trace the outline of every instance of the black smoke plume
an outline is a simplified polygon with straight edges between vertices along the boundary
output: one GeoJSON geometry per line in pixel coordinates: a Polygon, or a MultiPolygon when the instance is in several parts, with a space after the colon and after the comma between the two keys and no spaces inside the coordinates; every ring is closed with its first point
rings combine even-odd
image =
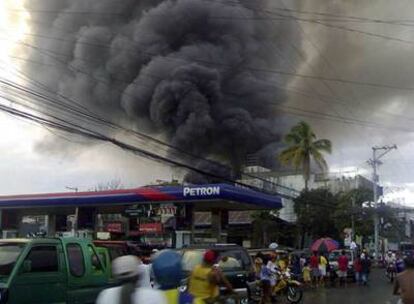
{"type": "MultiPolygon", "coordinates": [[[[272,154],[267,147],[279,141],[280,127],[274,105],[285,102],[285,94],[277,88],[286,85],[287,79],[278,77],[263,70],[281,67],[286,55],[285,40],[295,38],[287,23],[271,22],[257,22],[266,6],[266,1],[253,0],[183,0],[149,1],[79,0],[61,1],[29,0],[26,6],[31,15],[34,37],[32,43],[39,48],[31,50],[31,60],[41,61],[44,65],[27,64],[28,71],[59,93],[82,103],[99,114],[116,122],[121,122],[129,127],[163,138],[173,145],[188,152],[228,163],[234,172],[241,171],[246,155],[261,151],[267,155],[272,154]]],[[[201,162],[198,167],[208,167],[209,162],[201,162]]]]}

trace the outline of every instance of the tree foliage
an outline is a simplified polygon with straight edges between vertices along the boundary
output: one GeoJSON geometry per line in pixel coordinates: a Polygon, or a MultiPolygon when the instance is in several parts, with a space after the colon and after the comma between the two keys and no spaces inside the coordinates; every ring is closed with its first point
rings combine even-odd
{"type": "Polygon", "coordinates": [[[294,201],[294,209],[297,216],[297,223],[302,231],[302,235],[305,234],[312,238],[324,237],[327,236],[335,238],[339,237],[339,232],[335,223],[335,216],[334,216],[338,203],[337,197],[332,194],[328,189],[317,189],[316,190],[304,191],[294,201]]]}
{"type": "Polygon", "coordinates": [[[337,194],[337,201],[338,199],[337,207],[335,211],[335,223],[336,227],[339,231],[343,231],[346,228],[350,228],[352,223],[352,215],[354,220],[355,230],[355,234],[360,235],[371,235],[373,232],[373,225],[374,208],[367,208],[373,197],[372,190],[364,189],[354,189],[349,191],[337,194]]]}
{"type": "Polygon", "coordinates": [[[280,162],[285,165],[292,165],[296,170],[301,169],[305,182],[305,189],[308,189],[308,184],[310,177],[311,160],[313,160],[324,173],[328,167],[326,160],[324,158],[323,153],[331,153],[332,147],[331,141],[324,139],[320,139],[318,140],[310,125],[303,121],[293,127],[285,137],[285,141],[288,147],[280,153],[279,158],[280,162]]]}
{"type": "Polygon", "coordinates": [[[328,236],[338,240],[343,239],[343,234],[344,228],[351,228],[353,218],[355,230],[355,234],[366,237],[372,236],[374,231],[374,213],[378,212],[381,222],[381,236],[389,238],[395,241],[399,241],[404,234],[402,222],[398,217],[397,211],[389,206],[382,204],[376,209],[371,203],[373,195],[371,190],[365,189],[356,189],[334,195],[328,189],[318,189],[303,192],[294,201],[295,205],[295,209],[298,219],[297,223],[303,234],[307,234],[312,239],[328,236]]]}

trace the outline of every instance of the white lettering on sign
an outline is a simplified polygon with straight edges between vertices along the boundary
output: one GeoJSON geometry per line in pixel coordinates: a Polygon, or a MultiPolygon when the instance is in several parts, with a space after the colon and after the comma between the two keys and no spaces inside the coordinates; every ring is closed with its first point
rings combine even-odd
{"type": "Polygon", "coordinates": [[[206,196],[219,195],[220,193],[220,187],[216,186],[211,186],[213,187],[184,187],[183,191],[183,195],[184,197],[193,196],[206,196]]]}

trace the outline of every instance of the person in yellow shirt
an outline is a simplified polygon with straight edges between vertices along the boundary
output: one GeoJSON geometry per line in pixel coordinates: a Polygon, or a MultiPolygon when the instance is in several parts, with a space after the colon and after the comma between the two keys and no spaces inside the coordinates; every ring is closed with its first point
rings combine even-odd
{"type": "Polygon", "coordinates": [[[319,267],[318,265],[320,276],[320,285],[323,286],[324,286],[325,282],[325,279],[327,275],[327,266],[328,262],[326,258],[323,254],[320,254],[319,259],[319,267]]]}
{"type": "Polygon", "coordinates": [[[187,292],[183,291],[179,291],[183,277],[182,262],[182,258],[180,254],[171,250],[163,250],[156,255],[152,264],[152,269],[156,282],[159,286],[159,288],[163,293],[166,300],[167,304],[205,304],[202,300],[195,298],[187,292]]]}
{"type": "Polygon", "coordinates": [[[189,279],[188,286],[189,293],[197,299],[200,299],[206,302],[213,302],[219,295],[219,284],[223,283],[231,293],[233,290],[231,285],[218,267],[214,266],[217,260],[218,256],[216,252],[212,250],[209,250],[205,252],[203,259],[203,263],[195,267],[192,272],[189,279]]]}
{"type": "Polygon", "coordinates": [[[306,286],[310,286],[311,284],[311,269],[308,263],[305,263],[305,264],[302,271],[303,273],[303,281],[306,286]]]}

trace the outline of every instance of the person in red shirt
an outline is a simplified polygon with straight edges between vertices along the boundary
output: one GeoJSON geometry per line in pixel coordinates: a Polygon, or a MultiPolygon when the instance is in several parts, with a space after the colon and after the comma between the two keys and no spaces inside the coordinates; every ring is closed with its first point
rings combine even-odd
{"type": "Polygon", "coordinates": [[[346,281],[348,266],[349,261],[347,255],[346,257],[345,252],[343,249],[341,255],[338,259],[338,274],[340,285],[342,285],[347,282],[346,281]]]}
{"type": "Polygon", "coordinates": [[[310,266],[311,270],[312,282],[313,286],[317,286],[318,285],[320,273],[319,272],[319,259],[317,253],[318,252],[313,252],[313,254],[310,258],[310,266]]]}

